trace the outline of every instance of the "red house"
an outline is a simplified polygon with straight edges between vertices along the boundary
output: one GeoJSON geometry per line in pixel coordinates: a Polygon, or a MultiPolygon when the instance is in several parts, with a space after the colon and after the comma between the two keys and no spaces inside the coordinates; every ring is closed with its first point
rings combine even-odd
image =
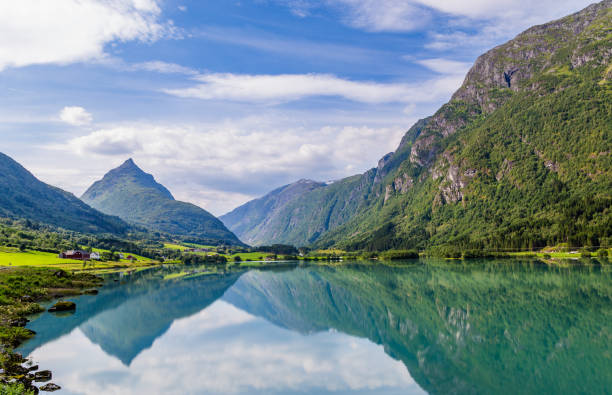
{"type": "Polygon", "coordinates": [[[78,250],[68,250],[70,251],[63,252],[59,254],[59,258],[66,259],[85,260],[89,260],[90,258],[90,253],[86,251],[78,250]]]}

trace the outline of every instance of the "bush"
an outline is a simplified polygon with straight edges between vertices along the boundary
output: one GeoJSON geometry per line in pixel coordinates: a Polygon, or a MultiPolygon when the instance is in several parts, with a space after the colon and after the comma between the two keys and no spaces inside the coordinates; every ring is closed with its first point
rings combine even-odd
{"type": "Polygon", "coordinates": [[[26,390],[23,384],[19,383],[12,383],[8,384],[0,384],[0,395],[32,395],[35,393],[34,392],[30,390],[26,390]]]}
{"type": "Polygon", "coordinates": [[[581,250],[580,255],[583,258],[591,258],[591,253],[587,250],[581,250]]]}
{"type": "Polygon", "coordinates": [[[485,258],[490,256],[490,254],[482,250],[477,250],[471,249],[473,250],[467,250],[462,253],[462,258],[465,259],[485,258]]]}
{"type": "Polygon", "coordinates": [[[597,252],[597,256],[601,258],[607,258],[608,256],[608,251],[605,249],[599,249],[597,252]]]}
{"type": "Polygon", "coordinates": [[[391,260],[412,259],[418,259],[419,255],[417,251],[413,250],[390,250],[380,254],[380,258],[387,260],[391,260]]]}

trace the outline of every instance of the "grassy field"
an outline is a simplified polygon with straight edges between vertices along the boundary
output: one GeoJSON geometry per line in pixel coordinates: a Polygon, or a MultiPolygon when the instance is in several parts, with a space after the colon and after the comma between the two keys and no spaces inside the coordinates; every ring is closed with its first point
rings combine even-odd
{"type": "MultiPolygon", "coordinates": [[[[151,261],[151,259],[128,252],[117,252],[124,255],[125,256],[129,256],[129,255],[133,256],[136,260],[140,261],[147,262],[151,261]]],[[[105,252],[111,252],[108,250],[93,248],[92,251],[100,253],[105,252]]],[[[121,259],[120,262],[126,263],[130,263],[130,260],[126,259],[121,259]]]]}
{"type": "MultiPolygon", "coordinates": [[[[26,250],[22,252],[15,248],[2,247],[0,250],[0,266],[17,267],[24,266],[57,268],[72,271],[84,271],[96,270],[94,271],[104,270],[130,268],[148,266],[156,264],[149,259],[135,255],[132,255],[138,260],[134,262],[124,259],[118,262],[103,262],[94,260],[85,262],[78,260],[63,259],[59,258],[57,254],[44,252],[26,250]]],[[[94,251],[101,252],[104,250],[94,249],[94,251]]]]}
{"type": "MultiPolygon", "coordinates": [[[[544,249],[540,251],[536,251],[514,252],[510,252],[509,255],[520,257],[525,256],[535,256],[539,258],[546,258],[569,259],[577,259],[581,258],[582,250],[575,250],[564,252],[556,251],[552,249],[544,249]]],[[[596,252],[591,252],[590,256],[594,258],[598,256],[596,252]]],[[[608,256],[612,256],[612,249],[607,249],[608,253],[608,256]]]]}
{"type": "Polygon", "coordinates": [[[182,245],[171,243],[164,243],[163,246],[163,248],[168,249],[184,251],[190,248],[182,245]]]}
{"type": "Polygon", "coordinates": [[[236,256],[239,256],[242,261],[246,261],[248,260],[255,261],[264,260],[265,257],[274,254],[259,252],[250,252],[245,253],[240,253],[229,255],[225,255],[229,260],[233,260],[236,256]]]}
{"type": "Polygon", "coordinates": [[[187,248],[203,248],[216,249],[217,247],[218,246],[206,245],[199,244],[193,243],[184,243],[185,246],[187,246],[187,248]]]}
{"type": "Polygon", "coordinates": [[[17,249],[2,248],[0,251],[0,266],[52,266],[72,264],[77,264],[82,265],[82,261],[76,260],[60,259],[57,254],[37,251],[26,251],[22,252],[17,249]]]}

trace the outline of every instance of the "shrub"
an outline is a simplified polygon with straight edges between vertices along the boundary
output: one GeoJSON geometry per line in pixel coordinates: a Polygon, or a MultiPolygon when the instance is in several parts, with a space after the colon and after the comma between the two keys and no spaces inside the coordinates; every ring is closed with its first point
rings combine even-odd
{"type": "Polygon", "coordinates": [[[608,256],[608,251],[605,249],[599,249],[597,252],[597,256],[601,258],[607,258],[608,256]]]}
{"type": "Polygon", "coordinates": [[[23,384],[19,383],[11,383],[9,384],[0,384],[0,395],[32,395],[35,393],[31,390],[26,390],[23,384]]]}
{"type": "Polygon", "coordinates": [[[391,260],[412,259],[418,259],[419,255],[417,251],[413,250],[390,250],[381,254],[380,257],[385,260],[391,260]]]}

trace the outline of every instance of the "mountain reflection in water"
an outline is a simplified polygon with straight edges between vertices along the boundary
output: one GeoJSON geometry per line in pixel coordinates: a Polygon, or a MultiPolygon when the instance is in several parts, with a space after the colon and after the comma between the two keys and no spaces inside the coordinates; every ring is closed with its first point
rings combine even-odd
{"type": "Polygon", "coordinates": [[[40,333],[19,350],[54,372],[54,380],[64,388],[60,393],[257,393],[286,392],[327,393],[609,393],[612,383],[612,269],[608,266],[549,267],[533,262],[516,263],[491,261],[457,266],[431,260],[425,264],[393,266],[359,264],[339,267],[309,266],[283,270],[250,271],[222,274],[193,273],[171,274],[179,268],[163,268],[124,276],[120,282],[109,281],[98,295],[74,298],[78,306],[76,314],[60,318],[46,312],[27,326],[40,333]]]}

